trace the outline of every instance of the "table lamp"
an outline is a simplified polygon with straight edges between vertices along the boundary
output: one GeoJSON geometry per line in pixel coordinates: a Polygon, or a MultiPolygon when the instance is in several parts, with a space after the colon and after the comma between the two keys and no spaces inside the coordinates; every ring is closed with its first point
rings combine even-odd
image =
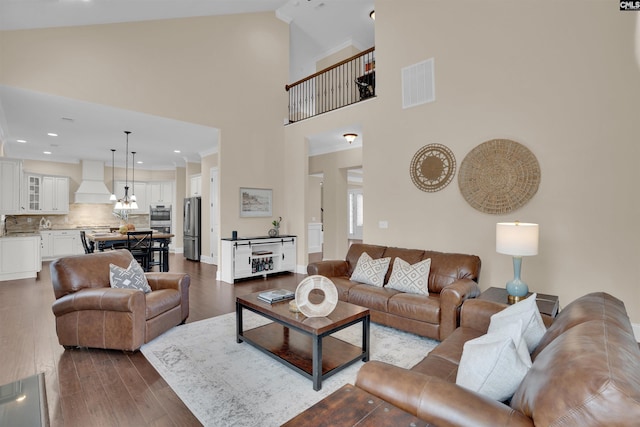
{"type": "Polygon", "coordinates": [[[521,223],[517,221],[510,223],[497,223],[496,228],[496,252],[513,256],[514,278],[506,283],[506,288],[508,295],[508,301],[512,304],[526,298],[528,291],[528,286],[520,279],[521,269],[522,257],[536,255],[538,252],[538,242],[539,228],[538,224],[528,223],[521,223]]]}

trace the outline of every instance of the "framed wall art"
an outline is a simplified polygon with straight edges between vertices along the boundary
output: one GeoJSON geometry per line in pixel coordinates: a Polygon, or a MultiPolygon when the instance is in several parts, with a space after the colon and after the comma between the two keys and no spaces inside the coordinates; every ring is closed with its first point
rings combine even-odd
{"type": "Polygon", "coordinates": [[[246,188],[240,187],[240,217],[272,217],[272,189],[246,188]]]}

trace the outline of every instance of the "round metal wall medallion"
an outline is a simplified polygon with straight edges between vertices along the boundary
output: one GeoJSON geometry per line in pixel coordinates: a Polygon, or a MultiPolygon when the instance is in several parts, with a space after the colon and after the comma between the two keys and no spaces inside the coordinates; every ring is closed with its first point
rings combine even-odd
{"type": "Polygon", "coordinates": [[[421,190],[427,192],[436,192],[447,186],[452,180],[455,173],[456,165],[455,158],[451,150],[446,146],[439,144],[429,144],[417,151],[412,160],[410,166],[410,175],[414,185],[421,190]]]}

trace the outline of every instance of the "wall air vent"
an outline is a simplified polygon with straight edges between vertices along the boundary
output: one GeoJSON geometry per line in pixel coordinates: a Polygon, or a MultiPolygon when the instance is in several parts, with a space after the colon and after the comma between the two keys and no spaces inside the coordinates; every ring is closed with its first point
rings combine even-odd
{"type": "Polygon", "coordinates": [[[435,101],[434,65],[434,57],[430,59],[405,67],[401,70],[402,76],[402,102],[403,108],[408,108],[435,101]]]}

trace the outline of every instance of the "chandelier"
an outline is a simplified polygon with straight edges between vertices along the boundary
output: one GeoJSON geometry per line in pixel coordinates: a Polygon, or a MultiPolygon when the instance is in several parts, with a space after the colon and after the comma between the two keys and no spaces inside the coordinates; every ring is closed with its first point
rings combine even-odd
{"type": "Polygon", "coordinates": [[[128,175],[128,154],[129,156],[128,146],[129,142],[128,142],[130,131],[123,131],[126,135],[125,172],[125,176],[124,197],[118,199],[114,207],[114,210],[124,210],[139,209],[134,195],[130,196],[129,197],[128,175]]]}

